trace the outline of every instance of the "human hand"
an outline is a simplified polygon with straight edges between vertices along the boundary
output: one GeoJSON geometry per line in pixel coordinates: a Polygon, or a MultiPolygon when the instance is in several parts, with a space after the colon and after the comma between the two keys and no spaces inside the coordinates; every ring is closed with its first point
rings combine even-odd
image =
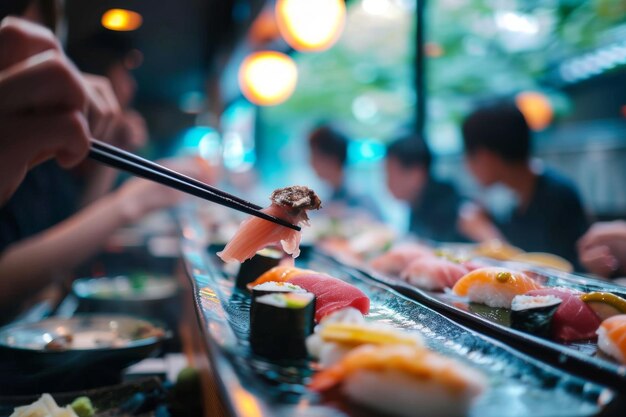
{"type": "Polygon", "coordinates": [[[582,264],[591,272],[604,277],[609,277],[626,264],[626,222],[621,221],[603,222],[599,222],[594,224],[577,243],[579,256],[582,264]]]}
{"type": "Polygon", "coordinates": [[[626,250],[626,222],[621,220],[616,221],[594,223],[578,242],[578,247],[583,250],[595,246],[606,245],[613,246],[618,245],[624,247],[626,250]]]}
{"type": "Polygon", "coordinates": [[[0,116],[0,146],[3,151],[0,155],[0,202],[4,202],[17,187],[29,169],[47,159],[54,158],[64,167],[74,166],[84,158],[88,152],[90,135],[83,113],[87,103],[85,90],[79,73],[50,39],[52,35],[44,29],[20,19],[6,18],[0,25],[0,43],[3,47],[0,53],[0,116]],[[12,42],[22,45],[23,49],[14,49],[12,42]],[[24,51],[31,51],[36,55],[26,56],[24,51]]]}
{"type": "Polygon", "coordinates": [[[121,121],[122,117],[121,109],[110,82],[106,77],[84,73],[82,75],[84,84],[88,97],[88,105],[87,112],[89,124],[93,136],[105,142],[110,143],[114,142],[114,137],[117,126],[121,121]]]}
{"type": "Polygon", "coordinates": [[[148,130],[144,118],[135,110],[130,109],[123,112],[115,133],[115,141],[117,146],[127,150],[135,150],[144,146],[148,139],[148,130]]]}
{"type": "MultiPolygon", "coordinates": [[[[117,192],[117,197],[120,203],[121,209],[124,216],[128,222],[133,222],[138,220],[152,211],[172,206],[179,202],[185,195],[185,194],[177,190],[146,179],[136,178],[130,180],[121,187],[117,192]]],[[[198,158],[176,158],[157,162],[160,164],[182,174],[206,183],[211,182],[212,174],[198,158]]]]}
{"type": "Polygon", "coordinates": [[[460,232],[467,237],[475,241],[480,242],[495,240],[504,241],[504,239],[500,232],[491,220],[487,212],[481,207],[474,203],[468,202],[462,205],[459,211],[459,216],[457,226],[460,232]]]}
{"type": "Polygon", "coordinates": [[[612,253],[609,247],[605,246],[593,246],[583,249],[579,249],[579,258],[581,263],[587,271],[603,278],[609,278],[618,270],[620,265],[618,260],[612,253]]]}

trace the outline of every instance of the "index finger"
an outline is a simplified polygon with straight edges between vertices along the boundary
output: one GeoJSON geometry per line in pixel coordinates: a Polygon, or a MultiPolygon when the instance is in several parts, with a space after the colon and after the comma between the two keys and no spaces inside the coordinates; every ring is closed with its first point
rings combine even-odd
{"type": "Polygon", "coordinates": [[[2,20],[0,24],[0,52],[0,70],[4,69],[37,54],[47,50],[55,50],[61,52],[61,48],[53,33],[44,27],[19,18],[9,16],[2,20]]]}

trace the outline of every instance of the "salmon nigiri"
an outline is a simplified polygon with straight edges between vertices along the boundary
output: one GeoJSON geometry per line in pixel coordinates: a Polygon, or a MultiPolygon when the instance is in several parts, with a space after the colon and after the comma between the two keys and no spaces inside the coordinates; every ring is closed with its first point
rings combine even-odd
{"type": "Polygon", "coordinates": [[[604,352],[618,360],[621,364],[626,364],[626,314],[613,316],[603,321],[597,331],[598,337],[598,347],[604,352]]]}
{"type": "Polygon", "coordinates": [[[485,304],[491,307],[498,307],[511,308],[512,301],[515,296],[524,294],[529,291],[541,288],[534,280],[522,273],[512,271],[507,269],[506,268],[483,268],[475,270],[462,277],[454,286],[452,290],[456,295],[468,297],[470,301],[485,304]]]}
{"type": "MultiPolygon", "coordinates": [[[[234,236],[222,251],[217,254],[224,262],[238,261],[242,262],[253,257],[257,251],[268,246],[280,244],[285,252],[295,257],[299,256],[299,247],[301,236],[300,232],[294,230],[257,217],[250,217],[242,223],[234,236]]],[[[321,201],[314,191],[304,186],[293,186],[275,190],[270,197],[272,204],[261,211],[265,213],[284,220],[295,225],[308,225],[307,210],[318,210],[321,206],[321,201]]]]}
{"type": "Polygon", "coordinates": [[[286,266],[277,266],[267,271],[260,276],[255,280],[247,285],[249,289],[251,289],[261,284],[268,282],[287,282],[293,277],[299,274],[314,272],[309,270],[294,267],[286,266]]]}
{"type": "Polygon", "coordinates": [[[354,402],[378,411],[383,415],[406,416],[414,416],[418,413],[424,416],[465,416],[472,400],[484,390],[486,384],[484,376],[479,372],[457,361],[437,354],[421,347],[402,345],[363,345],[352,350],[337,363],[315,375],[309,387],[316,391],[325,391],[341,384],[343,393],[354,402]]]}

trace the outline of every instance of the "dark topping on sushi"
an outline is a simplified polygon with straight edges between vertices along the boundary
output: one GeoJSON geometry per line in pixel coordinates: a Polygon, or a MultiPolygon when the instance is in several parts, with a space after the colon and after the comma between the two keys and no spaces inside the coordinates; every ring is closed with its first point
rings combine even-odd
{"type": "Polygon", "coordinates": [[[512,279],[512,274],[509,272],[498,272],[496,276],[496,280],[501,283],[505,283],[512,279]]]}
{"type": "Polygon", "coordinates": [[[312,189],[304,186],[291,186],[275,190],[271,195],[270,198],[272,202],[278,205],[293,209],[317,210],[317,209],[321,208],[321,200],[312,189]]]}

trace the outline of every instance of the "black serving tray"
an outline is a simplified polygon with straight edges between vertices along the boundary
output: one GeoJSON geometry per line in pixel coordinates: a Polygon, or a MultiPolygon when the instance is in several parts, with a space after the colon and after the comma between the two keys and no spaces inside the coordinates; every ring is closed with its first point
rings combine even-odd
{"type": "MultiPolygon", "coordinates": [[[[509,320],[509,311],[501,308],[494,308],[470,302],[449,292],[434,292],[417,288],[399,279],[384,275],[362,266],[352,266],[364,276],[385,285],[414,300],[466,326],[498,339],[525,353],[566,371],[598,383],[609,386],[626,394],[626,366],[621,365],[598,350],[596,342],[562,343],[542,338],[511,328],[509,320]]],[[[525,264],[487,261],[491,264],[525,271],[546,287],[566,287],[586,292],[595,291],[610,292],[626,298],[626,292],[623,287],[588,277],[570,274],[559,271],[530,266],[525,264]]],[[[338,264],[342,262],[330,255],[324,254],[338,264]]]]}
{"type": "MultiPolygon", "coordinates": [[[[306,250],[297,261],[297,265],[330,274],[356,286],[365,292],[371,299],[371,311],[367,319],[387,323],[399,328],[420,333],[430,348],[464,362],[484,372],[489,380],[489,387],[473,406],[469,415],[482,417],[533,416],[573,416],[614,415],[615,393],[603,386],[564,372],[521,353],[499,342],[468,329],[432,310],[365,276],[357,270],[345,266],[314,250],[306,250]]],[[[314,370],[315,363],[308,361],[268,361],[251,353],[247,339],[249,323],[249,294],[234,287],[234,271],[225,272],[223,263],[214,255],[219,247],[204,248],[190,241],[183,241],[183,255],[194,291],[198,317],[221,394],[229,413],[234,416],[325,416],[375,416],[372,413],[350,404],[338,395],[322,396],[310,391],[306,386],[314,370]]]]}

